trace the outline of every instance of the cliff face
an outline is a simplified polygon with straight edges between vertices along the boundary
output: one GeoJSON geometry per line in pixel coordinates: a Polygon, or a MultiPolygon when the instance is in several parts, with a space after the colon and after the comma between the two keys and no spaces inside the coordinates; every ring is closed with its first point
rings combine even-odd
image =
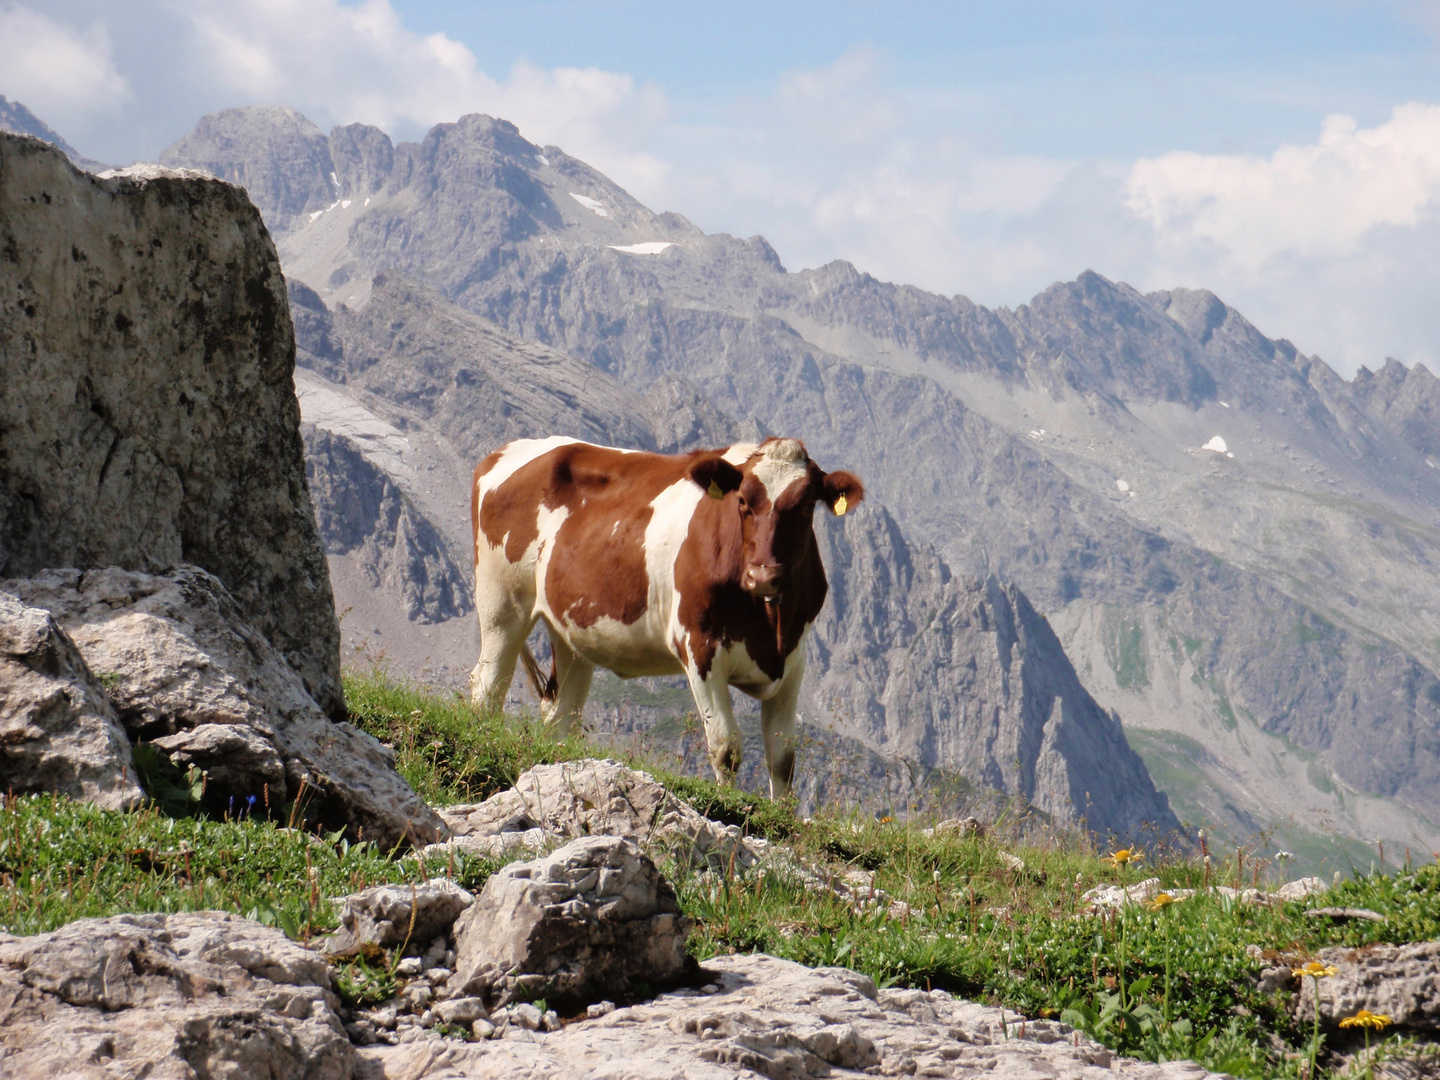
{"type": "Polygon", "coordinates": [[[1164,795],[1157,792],[1143,762],[1126,741],[1118,716],[1101,708],[1081,683],[1056,634],[1016,586],[953,574],[936,552],[910,542],[884,508],[869,508],[841,522],[817,521],[816,529],[832,590],[813,633],[806,701],[809,718],[904,757],[956,772],[997,791],[1020,797],[1065,824],[1085,823],[1097,831],[1132,838],[1148,827],[1161,834],[1179,827],[1164,795]]]}
{"type": "Polygon", "coordinates": [[[200,565],[224,582],[250,620],[286,656],[325,711],[343,718],[338,655],[339,631],[327,569],[307,489],[294,384],[294,337],[284,278],[262,218],[241,189],[219,181],[162,174],[101,179],[77,171],[59,151],[37,140],[0,134],[0,455],[0,578],[29,576],[44,568],[117,566],[151,573],[184,562],[200,565]]]}

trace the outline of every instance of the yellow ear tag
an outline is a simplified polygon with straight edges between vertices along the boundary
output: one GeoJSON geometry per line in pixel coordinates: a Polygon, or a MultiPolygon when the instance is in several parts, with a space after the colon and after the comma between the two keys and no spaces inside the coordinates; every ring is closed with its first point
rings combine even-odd
{"type": "Polygon", "coordinates": [[[833,505],[833,511],[836,516],[843,516],[846,512],[848,505],[846,496],[842,494],[836,500],[833,505]]]}
{"type": "Polygon", "coordinates": [[[717,482],[713,480],[708,488],[708,495],[714,499],[723,499],[724,495],[717,482]]]}

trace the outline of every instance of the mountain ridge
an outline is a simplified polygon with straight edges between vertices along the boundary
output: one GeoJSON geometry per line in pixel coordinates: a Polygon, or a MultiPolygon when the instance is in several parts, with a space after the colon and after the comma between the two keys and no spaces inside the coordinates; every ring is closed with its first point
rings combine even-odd
{"type": "MultiPolygon", "coordinates": [[[[1423,368],[1351,384],[1286,341],[1268,339],[1210,292],[1178,289],[1147,295],[1088,271],[1010,312],[881,282],[843,262],[789,274],[764,240],[702,235],[678,215],[653,214],[598,175],[489,117],[465,117],[395,151],[390,177],[362,200],[358,190],[276,236],[288,273],[312,283],[331,305],[364,306],[373,276],[399,270],[509,332],[584,359],[642,397],[662,379],[682,379],[723,416],[752,418],[762,430],[802,431],[817,459],[846,461],[918,540],[934,542],[957,573],[1016,581],[1061,631],[1067,648],[1088,659],[1101,704],[1187,738],[1228,737],[1232,701],[1248,701],[1255,739],[1284,740],[1286,708],[1306,698],[1296,671],[1324,671],[1333,653],[1324,633],[1297,635],[1294,669],[1279,674],[1256,657],[1267,645],[1259,599],[1297,626],[1321,619],[1387,659],[1373,667],[1345,665],[1330,725],[1301,725],[1319,777],[1296,800],[1274,790],[1257,797],[1219,767],[1203,774],[1236,810],[1229,822],[1277,820],[1292,805],[1313,817],[1333,816],[1348,835],[1370,835],[1379,813],[1390,836],[1439,845],[1440,787],[1427,782],[1381,812],[1354,808],[1371,776],[1347,750],[1374,721],[1359,714],[1357,680],[1377,675],[1398,693],[1374,695],[1382,725],[1440,730],[1429,696],[1397,692],[1439,668],[1440,464],[1428,458],[1435,382],[1423,368]],[[1124,673],[1108,629],[1117,622],[1201,643],[1167,664],[1167,673],[1206,691],[1179,704],[1124,673]],[[1189,582],[1183,627],[1165,605],[1189,582]]],[[[1415,776],[1429,776],[1432,751],[1420,738],[1415,776]]],[[[1159,665],[1169,646],[1144,639],[1145,652],[1159,665]]],[[[331,145],[352,141],[355,127],[332,131],[331,145]]]]}

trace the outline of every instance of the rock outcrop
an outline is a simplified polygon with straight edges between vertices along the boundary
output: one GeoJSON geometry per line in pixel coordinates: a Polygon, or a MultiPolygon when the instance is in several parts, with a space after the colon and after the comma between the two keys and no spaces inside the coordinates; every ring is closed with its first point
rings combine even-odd
{"type": "Polygon", "coordinates": [[[85,1080],[107,1080],[117,1077],[294,1077],[306,1080],[348,1080],[355,1073],[355,1052],[342,1026],[331,968],[321,956],[287,939],[279,930],[216,911],[191,914],[126,915],[77,921],[51,933],[21,938],[0,934],[0,1075],[17,1080],[50,1080],[62,1076],[85,1080]]]}
{"type": "Polygon", "coordinates": [[[253,629],[219,580],[197,567],[182,567],[165,576],[116,569],[48,571],[31,578],[0,583],[0,591],[14,593],[32,608],[43,608],[71,636],[90,669],[106,680],[109,699],[131,738],[160,746],[181,767],[195,766],[207,773],[206,799],[213,811],[225,812],[253,797],[257,814],[262,808],[279,818],[286,804],[299,799],[310,814],[330,828],[345,827],[352,840],[370,840],[387,849],[403,842],[425,843],[440,839],[445,827],[394,769],[394,753],[346,722],[334,723],[322,713],[295,672],[262,634],[253,629]]]}
{"type": "Polygon", "coordinates": [[[661,875],[652,860],[632,841],[620,837],[594,836],[572,841],[550,855],[532,862],[507,864],[489,878],[476,901],[454,926],[456,969],[452,983],[496,1006],[541,997],[561,1008],[576,1008],[603,998],[627,997],[678,981],[687,971],[686,943],[693,921],[680,912],[673,887],[661,875]]]}
{"type": "Polygon", "coordinates": [[[1220,1080],[1191,1061],[1159,1065],[1121,1058],[1063,1024],[1045,1020],[1023,1020],[1011,1012],[958,1000],[944,991],[878,990],[867,977],[841,968],[810,968],[761,954],[716,957],[703,964],[699,987],[675,990],[650,1001],[576,1020],[551,1033],[509,1024],[505,1036],[467,1045],[441,1039],[418,1039],[396,1046],[368,1046],[357,1051],[360,1067],[373,1080],[442,1076],[490,1080],[717,1080],[759,1076],[777,1080],[805,1080],[810,1077],[921,1076],[979,1080],[990,1077],[1045,1077],[1068,1080],[1105,1076],[1125,1080],[1220,1080]]]}
{"type": "Polygon", "coordinates": [[[338,625],[323,551],[306,487],[293,374],[293,330],[280,263],[259,214],[240,188],[213,180],[177,178],[152,169],[148,179],[98,178],[76,171],[59,150],[33,139],[0,133],[0,309],[0,577],[26,577],[45,568],[119,566],[151,573],[186,561],[203,567],[223,582],[250,621],[281,651],[327,714],[343,719],[338,625]]]}
{"type": "Polygon", "coordinates": [[[54,792],[114,810],[131,809],[144,799],[131,759],[131,745],[101,686],[73,642],[45,609],[29,606],[0,589],[0,790],[16,794],[54,792]]]}

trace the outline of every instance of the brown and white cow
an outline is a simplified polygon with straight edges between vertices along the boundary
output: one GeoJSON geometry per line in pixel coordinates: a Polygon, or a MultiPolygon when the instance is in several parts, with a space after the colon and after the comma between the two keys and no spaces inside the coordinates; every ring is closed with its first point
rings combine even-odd
{"type": "Polygon", "coordinates": [[[861,501],[864,487],[850,472],[822,472],[797,440],[781,439],[672,456],[609,448],[557,437],[513,442],[486,457],[475,471],[472,504],[480,658],[471,675],[472,699],[495,709],[501,705],[522,655],[557,727],[571,731],[580,716],[597,665],[626,677],[686,674],[705,730],[712,767],[721,783],[732,781],[741,761],[741,737],[731,709],[730,685],[761,701],[762,729],[773,798],[789,794],[794,766],[794,728],[808,633],[824,602],[828,587],[813,531],[813,510],[822,500],[837,516],[861,501]],[[554,671],[544,688],[524,641],[539,618],[547,625],[554,653],[554,671]]]}

